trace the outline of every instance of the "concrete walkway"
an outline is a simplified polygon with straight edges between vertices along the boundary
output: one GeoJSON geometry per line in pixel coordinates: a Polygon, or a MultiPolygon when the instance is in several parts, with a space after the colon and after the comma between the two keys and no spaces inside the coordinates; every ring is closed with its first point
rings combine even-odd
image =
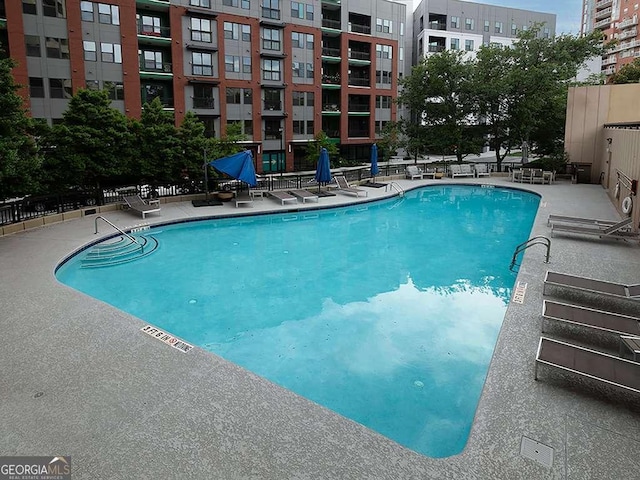
{"type": "MultiPolygon", "coordinates": [[[[72,251],[95,239],[93,216],[0,237],[2,347],[0,351],[0,455],[72,455],[73,479],[286,479],[301,478],[336,479],[599,479],[628,478],[640,475],[640,397],[565,376],[543,367],[538,383],[533,379],[534,361],[540,330],[543,274],[548,269],[631,283],[639,282],[640,249],[637,243],[562,236],[553,238],[551,264],[545,265],[543,247],[528,249],[517,279],[528,286],[523,304],[509,304],[467,446],[461,455],[443,459],[430,459],[402,447],[380,435],[197,347],[186,355],[140,332],[142,321],[58,283],[54,276],[55,266],[72,251]],[[553,448],[551,467],[522,456],[520,452],[523,436],[553,448]]],[[[614,219],[620,218],[600,186],[563,183],[530,186],[510,184],[504,177],[491,177],[481,183],[530,189],[543,195],[531,236],[551,234],[545,222],[550,213],[614,219]]],[[[284,211],[280,204],[266,198],[250,207],[194,207],[187,203],[163,204],[160,217],[149,216],[148,222],[160,222],[211,215],[284,211]]],[[[335,206],[393,195],[383,189],[369,188],[369,199],[339,195],[320,199],[320,206],[335,206]]],[[[578,297],[575,300],[640,316],[640,305],[578,297]]],[[[118,211],[104,215],[121,228],[142,222],[131,213],[118,211]]],[[[475,180],[399,181],[404,188],[437,183],[470,183],[475,180]]],[[[587,342],[595,340],[572,330],[569,338],[587,342]]],[[[296,205],[296,210],[317,207],[311,203],[296,205]]],[[[601,345],[616,349],[615,337],[601,345]]],[[[568,331],[554,330],[549,335],[558,336],[568,331]]],[[[100,225],[101,234],[109,233],[106,225],[100,225]]]]}

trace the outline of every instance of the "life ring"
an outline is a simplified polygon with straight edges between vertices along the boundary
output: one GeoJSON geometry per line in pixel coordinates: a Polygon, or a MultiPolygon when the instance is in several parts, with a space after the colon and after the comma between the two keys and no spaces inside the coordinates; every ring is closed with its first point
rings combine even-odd
{"type": "Polygon", "coordinates": [[[618,199],[620,194],[620,186],[619,182],[617,182],[615,188],[614,194],[616,199],[618,199]]]}
{"type": "Polygon", "coordinates": [[[628,215],[631,211],[633,206],[632,200],[630,196],[626,196],[622,202],[622,212],[628,215]]]}

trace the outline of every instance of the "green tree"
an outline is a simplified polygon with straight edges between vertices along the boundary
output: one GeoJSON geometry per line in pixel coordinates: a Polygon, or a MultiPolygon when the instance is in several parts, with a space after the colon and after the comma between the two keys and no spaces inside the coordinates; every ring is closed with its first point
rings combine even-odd
{"type": "Polygon", "coordinates": [[[609,83],[615,84],[640,83],[640,58],[636,58],[633,62],[627,64],[621,67],[621,69],[617,72],[610,78],[609,83]]]}
{"type": "Polygon", "coordinates": [[[105,91],[96,91],[81,89],[70,100],[68,108],[63,115],[63,122],[53,128],[51,139],[52,153],[47,157],[56,163],[55,167],[64,169],[66,173],[65,181],[73,185],[92,186],[98,189],[122,182],[122,178],[131,178],[131,159],[133,155],[134,137],[130,130],[130,122],[122,113],[110,106],[111,102],[105,91]]]}
{"type": "Polygon", "coordinates": [[[407,125],[406,135],[410,139],[409,150],[419,148],[419,144],[411,141],[417,139],[439,153],[453,152],[459,162],[468,154],[479,154],[483,143],[483,137],[477,134],[477,129],[472,128],[477,121],[477,104],[472,87],[474,62],[464,59],[464,52],[456,51],[445,51],[431,56],[412,68],[412,74],[402,81],[403,88],[398,100],[400,104],[407,106],[411,111],[413,121],[407,125]]]}
{"type": "Polygon", "coordinates": [[[398,148],[402,145],[401,130],[401,124],[397,122],[389,122],[382,128],[381,137],[377,142],[377,144],[381,153],[380,158],[381,161],[389,161],[390,157],[396,154],[398,148]]]}
{"type": "Polygon", "coordinates": [[[180,180],[186,183],[199,182],[203,179],[203,170],[205,151],[208,144],[205,134],[205,126],[203,122],[199,120],[193,112],[187,112],[184,117],[183,121],[178,130],[178,138],[182,154],[182,163],[179,176],[180,180]]]}
{"type": "Polygon", "coordinates": [[[330,160],[337,163],[339,152],[337,145],[330,139],[324,131],[320,131],[314,136],[314,140],[307,143],[305,155],[305,161],[310,165],[316,165],[320,154],[321,148],[326,148],[329,155],[330,160]]]}
{"type": "Polygon", "coordinates": [[[15,61],[8,59],[0,59],[0,200],[15,196],[21,196],[35,191],[38,186],[39,170],[43,159],[39,151],[36,134],[36,124],[28,117],[23,105],[23,99],[16,93],[20,87],[16,84],[10,70],[17,65],[15,61]]]}

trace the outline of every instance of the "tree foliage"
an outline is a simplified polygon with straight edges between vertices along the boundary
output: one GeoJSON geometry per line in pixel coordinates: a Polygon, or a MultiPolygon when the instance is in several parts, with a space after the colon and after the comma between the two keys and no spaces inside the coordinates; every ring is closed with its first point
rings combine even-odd
{"type": "Polygon", "coordinates": [[[17,93],[19,86],[14,81],[10,70],[17,65],[12,59],[0,59],[0,200],[15,196],[22,196],[37,189],[40,168],[42,157],[38,149],[36,124],[28,117],[23,105],[23,100],[17,93]]]}
{"type": "Polygon", "coordinates": [[[321,148],[326,148],[329,155],[330,161],[336,162],[339,152],[337,145],[330,139],[324,131],[320,131],[314,136],[314,140],[308,143],[306,149],[305,160],[310,164],[317,164],[318,159],[320,154],[321,148]]]}
{"type": "Polygon", "coordinates": [[[636,58],[633,62],[627,64],[621,67],[619,71],[617,72],[610,78],[609,83],[615,84],[640,83],[640,58],[636,58]]]}

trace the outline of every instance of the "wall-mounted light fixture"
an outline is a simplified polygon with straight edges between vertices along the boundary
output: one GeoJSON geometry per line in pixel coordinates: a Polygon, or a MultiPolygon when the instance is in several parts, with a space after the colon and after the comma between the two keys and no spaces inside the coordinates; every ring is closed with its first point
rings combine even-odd
{"type": "Polygon", "coordinates": [[[606,152],[609,153],[611,152],[611,149],[612,139],[613,138],[609,137],[607,138],[606,139],[607,143],[606,152]]]}

